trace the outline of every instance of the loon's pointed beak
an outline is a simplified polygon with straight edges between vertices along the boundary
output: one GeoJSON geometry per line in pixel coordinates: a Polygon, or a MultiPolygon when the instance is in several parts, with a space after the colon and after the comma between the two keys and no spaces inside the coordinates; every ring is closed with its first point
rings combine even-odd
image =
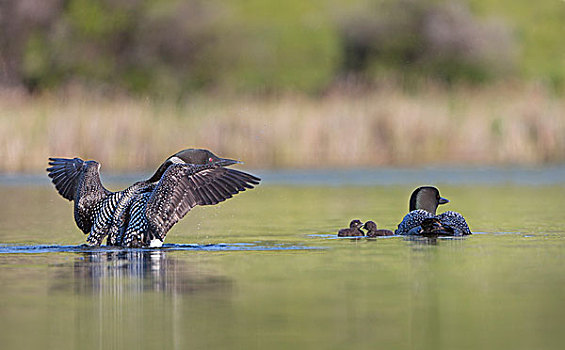
{"type": "Polygon", "coordinates": [[[439,204],[444,204],[449,203],[449,200],[445,198],[441,197],[440,197],[438,205],[439,204]]]}
{"type": "Polygon", "coordinates": [[[220,158],[219,160],[214,163],[221,166],[229,166],[235,164],[243,164],[243,162],[241,161],[230,159],[224,158],[220,158]]]}

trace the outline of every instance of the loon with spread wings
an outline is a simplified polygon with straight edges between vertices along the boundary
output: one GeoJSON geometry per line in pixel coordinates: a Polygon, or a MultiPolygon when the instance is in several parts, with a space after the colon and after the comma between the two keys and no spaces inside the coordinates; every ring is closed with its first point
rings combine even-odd
{"type": "Polygon", "coordinates": [[[187,149],[176,153],[168,158],[149,179],[137,182],[123,191],[111,192],[102,185],[99,174],[100,164],[95,161],[84,161],[78,158],[50,158],[48,174],[59,193],[65,198],[74,202],[74,215],[77,226],[88,236],[87,241],[88,245],[97,246],[107,237],[107,244],[126,247],[161,246],[168,231],[194,207],[198,205],[213,205],[226,200],[238,193],[252,188],[260,182],[259,178],[247,173],[226,167],[240,162],[235,160],[218,157],[208,150],[198,149],[187,149]]]}

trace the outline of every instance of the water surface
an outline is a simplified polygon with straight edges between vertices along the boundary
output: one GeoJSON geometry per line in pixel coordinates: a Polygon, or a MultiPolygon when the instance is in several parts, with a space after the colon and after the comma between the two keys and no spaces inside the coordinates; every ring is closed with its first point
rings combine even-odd
{"type": "MultiPolygon", "coordinates": [[[[352,218],[373,219],[383,228],[394,229],[407,209],[408,196],[416,185],[412,179],[403,184],[398,178],[413,176],[394,173],[386,187],[367,180],[342,184],[287,181],[279,174],[267,174],[267,181],[258,188],[215,207],[197,208],[169,232],[164,249],[82,248],[85,238],[73,222],[71,203],[60,197],[48,184],[5,182],[0,188],[0,325],[1,349],[73,349],[150,348],[191,349],[218,348],[241,349],[257,348],[390,349],[562,349],[565,342],[562,326],[565,322],[565,216],[565,184],[558,181],[558,176],[540,175],[540,182],[499,181],[457,182],[457,170],[449,181],[434,180],[433,172],[425,183],[439,183],[442,195],[452,200],[444,209],[463,212],[475,234],[465,239],[409,240],[399,237],[368,239],[336,239],[335,232],[352,218]]],[[[529,173],[516,175],[515,179],[532,179],[529,173]]]]}

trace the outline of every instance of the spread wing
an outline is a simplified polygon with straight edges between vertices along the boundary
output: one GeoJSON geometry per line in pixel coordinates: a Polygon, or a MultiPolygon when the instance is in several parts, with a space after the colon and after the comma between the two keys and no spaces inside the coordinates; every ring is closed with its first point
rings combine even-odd
{"type": "Polygon", "coordinates": [[[46,169],[50,178],[61,196],[62,196],[70,201],[74,200],[80,176],[84,169],[85,162],[78,158],[71,159],[61,158],[49,158],[49,163],[50,167],[46,169]]]}
{"type": "Polygon", "coordinates": [[[247,173],[228,168],[207,165],[173,164],[167,168],[149,199],[147,205],[146,214],[149,224],[149,231],[155,236],[162,240],[173,225],[186,215],[195,205],[213,205],[226,200],[238,193],[252,188],[259,183],[260,179],[247,173]]]}

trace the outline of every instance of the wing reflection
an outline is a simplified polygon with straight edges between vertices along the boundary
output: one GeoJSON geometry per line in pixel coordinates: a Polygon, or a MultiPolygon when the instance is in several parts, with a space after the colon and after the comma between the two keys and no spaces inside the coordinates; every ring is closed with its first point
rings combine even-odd
{"type": "Polygon", "coordinates": [[[121,250],[119,251],[107,251],[81,252],[72,265],[74,280],[73,286],[75,293],[131,294],[151,291],[178,294],[196,293],[204,291],[223,291],[231,289],[232,281],[226,277],[215,274],[197,262],[189,265],[185,260],[169,256],[166,251],[152,250],[121,250]]]}

